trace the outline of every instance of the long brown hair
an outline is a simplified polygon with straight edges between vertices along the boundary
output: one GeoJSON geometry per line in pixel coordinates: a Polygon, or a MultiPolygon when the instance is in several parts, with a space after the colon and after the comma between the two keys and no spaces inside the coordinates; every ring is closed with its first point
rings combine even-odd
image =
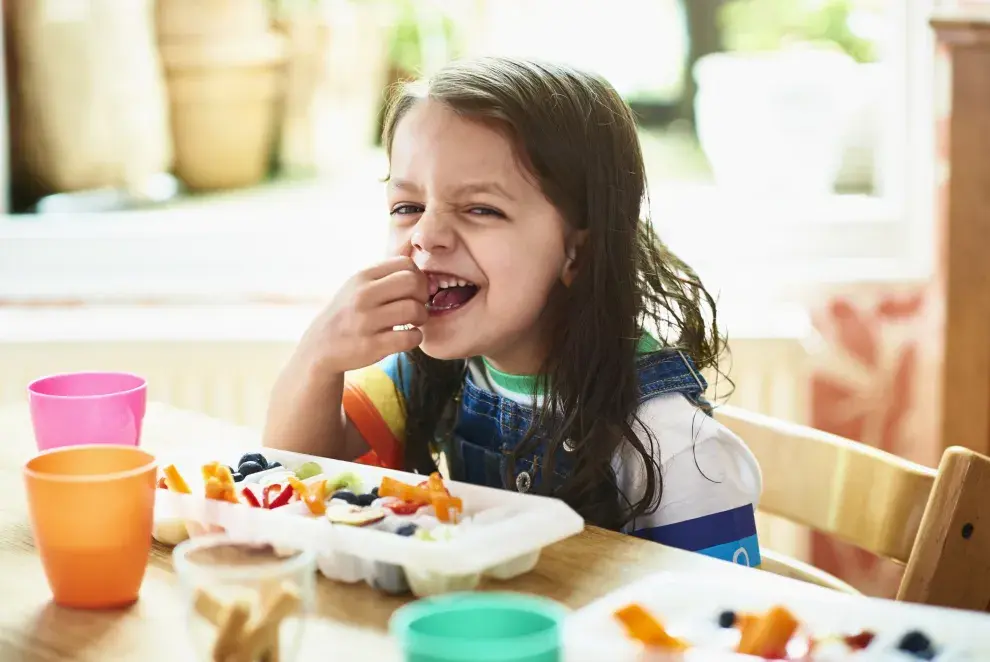
{"type": "MultiPolygon", "coordinates": [[[[515,459],[544,448],[541,467],[551,467],[565,440],[573,447],[573,468],[563,480],[546,470],[540,477],[541,491],[563,498],[591,523],[615,529],[659,506],[662,489],[656,445],[648,430],[644,440],[633,430],[640,396],[636,367],[638,341],[645,330],[655,335],[662,346],[680,349],[692,359],[698,369],[715,368],[724,343],[717,330],[714,302],[694,272],[657,238],[649,221],[645,169],[632,111],[609,83],[594,75],[560,65],[509,58],[483,58],[452,63],[424,83],[400,86],[392,95],[384,124],[383,144],[390,155],[396,125],[415,103],[426,98],[444,103],[460,115],[498,126],[514,141],[518,157],[535,178],[547,198],[573,227],[589,233],[577,257],[578,273],[569,287],[560,286],[551,298],[552,339],[539,378],[544,397],[533,426],[515,450],[515,459]],[[618,489],[612,462],[622,442],[630,444],[647,468],[645,494],[630,503],[618,489]]],[[[418,349],[409,353],[413,372],[408,403],[406,468],[423,472],[435,469],[431,450],[438,424],[464,378],[464,361],[433,360],[418,349]]]]}

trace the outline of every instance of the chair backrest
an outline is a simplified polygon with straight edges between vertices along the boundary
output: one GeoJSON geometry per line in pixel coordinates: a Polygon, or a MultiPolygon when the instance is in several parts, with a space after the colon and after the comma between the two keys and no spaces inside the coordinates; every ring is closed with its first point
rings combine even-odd
{"type": "Polygon", "coordinates": [[[760,510],[809,527],[884,557],[904,563],[908,562],[935,479],[935,471],[885,452],[832,434],[728,406],[716,408],[716,418],[745,441],[758,459],[763,473],[764,489],[760,504],[760,510]]]}
{"type": "Polygon", "coordinates": [[[743,439],[753,451],[763,470],[764,490],[759,509],[806,526],[876,554],[907,565],[898,594],[899,600],[983,611],[990,609],[990,488],[990,458],[964,448],[952,447],[945,452],[937,472],[889,453],[832,434],[728,406],[717,408],[715,417],[743,439]]]}

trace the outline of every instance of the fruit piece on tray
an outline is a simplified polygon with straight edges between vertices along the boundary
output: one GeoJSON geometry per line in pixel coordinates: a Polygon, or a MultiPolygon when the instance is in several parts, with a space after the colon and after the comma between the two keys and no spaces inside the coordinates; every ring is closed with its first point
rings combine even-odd
{"type": "Polygon", "coordinates": [[[317,515],[322,515],[326,512],[325,493],[326,481],[318,481],[309,487],[298,478],[291,476],[288,479],[289,484],[296,493],[301,501],[303,501],[312,514],[317,515]]]}
{"type": "Polygon", "coordinates": [[[322,467],[316,462],[312,461],[308,461],[299,466],[295,471],[295,477],[300,480],[304,480],[323,473],[322,467]]]}
{"type": "Polygon", "coordinates": [[[328,494],[343,490],[346,490],[356,494],[362,492],[362,479],[356,474],[350,471],[346,471],[327,481],[326,489],[328,494]]]}
{"type": "Polygon", "coordinates": [[[688,645],[683,641],[668,634],[662,624],[651,616],[643,607],[637,604],[630,604],[616,611],[615,616],[623,626],[630,637],[650,647],[663,649],[669,651],[682,651],[687,649],[688,645]]]}
{"type": "MultiPolygon", "coordinates": [[[[394,497],[409,504],[414,504],[418,506],[429,505],[433,506],[438,520],[442,522],[451,522],[456,520],[459,514],[463,512],[463,505],[461,499],[451,496],[438,472],[434,472],[428,479],[415,486],[407,484],[387,476],[383,477],[379,490],[380,497],[394,497]]],[[[407,514],[397,512],[397,506],[389,506],[396,514],[407,514]]]]}
{"type": "Polygon", "coordinates": [[[379,522],[385,518],[386,514],[385,510],[381,508],[357,506],[343,503],[337,504],[332,503],[326,508],[325,513],[326,519],[332,523],[339,524],[344,524],[354,526],[365,526],[379,522]]]}
{"type": "Polygon", "coordinates": [[[262,506],[256,495],[254,493],[249,487],[246,487],[241,490],[241,495],[246,503],[251,506],[257,508],[261,508],[262,506]]]}
{"type": "Polygon", "coordinates": [[[265,497],[267,500],[267,509],[273,509],[278,508],[288,504],[296,494],[295,489],[290,485],[283,486],[277,485],[271,485],[266,488],[265,497]],[[269,488],[276,488],[270,492],[269,488]]]}
{"type": "Polygon", "coordinates": [[[393,500],[387,501],[382,505],[396,515],[403,516],[415,515],[420,509],[424,507],[422,504],[395,499],[393,500]]]}
{"type": "Polygon", "coordinates": [[[163,481],[164,479],[165,488],[178,493],[190,494],[191,490],[174,465],[168,465],[164,470],[163,481]]]}
{"type": "Polygon", "coordinates": [[[226,501],[232,503],[239,503],[235,488],[235,482],[230,468],[217,462],[213,462],[202,466],[202,474],[205,486],[205,498],[226,501]]]}
{"type": "Polygon", "coordinates": [[[775,606],[760,618],[751,620],[745,623],[741,632],[741,638],[737,648],[737,652],[767,659],[780,659],[786,657],[788,643],[797,631],[799,624],[798,620],[785,607],[775,606]]]}

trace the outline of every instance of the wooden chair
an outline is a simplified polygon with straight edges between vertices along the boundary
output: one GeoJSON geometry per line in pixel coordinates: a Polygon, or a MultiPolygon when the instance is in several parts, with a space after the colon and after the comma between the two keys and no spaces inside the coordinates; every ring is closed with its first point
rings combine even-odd
{"type": "MultiPolygon", "coordinates": [[[[907,566],[897,596],[898,600],[983,611],[990,606],[990,502],[990,458],[961,447],[947,448],[937,471],[871,447],[824,432],[727,406],[716,409],[716,418],[747,442],[761,464],[765,486],[759,510],[806,526],[907,566]]],[[[851,586],[820,570],[768,551],[764,559],[764,569],[841,591],[856,592],[851,586]]]]}

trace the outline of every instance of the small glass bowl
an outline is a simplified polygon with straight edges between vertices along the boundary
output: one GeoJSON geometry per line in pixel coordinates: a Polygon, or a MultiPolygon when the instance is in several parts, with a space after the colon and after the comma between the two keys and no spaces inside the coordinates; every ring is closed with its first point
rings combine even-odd
{"type": "Polygon", "coordinates": [[[301,547],[289,547],[223,534],[197,536],[176,546],[173,552],[173,564],[178,575],[189,616],[190,633],[195,648],[201,660],[242,659],[259,662],[270,658],[285,662],[296,660],[306,617],[314,611],[316,570],[314,550],[301,547]],[[273,647],[278,647],[277,655],[269,654],[273,647]]]}

